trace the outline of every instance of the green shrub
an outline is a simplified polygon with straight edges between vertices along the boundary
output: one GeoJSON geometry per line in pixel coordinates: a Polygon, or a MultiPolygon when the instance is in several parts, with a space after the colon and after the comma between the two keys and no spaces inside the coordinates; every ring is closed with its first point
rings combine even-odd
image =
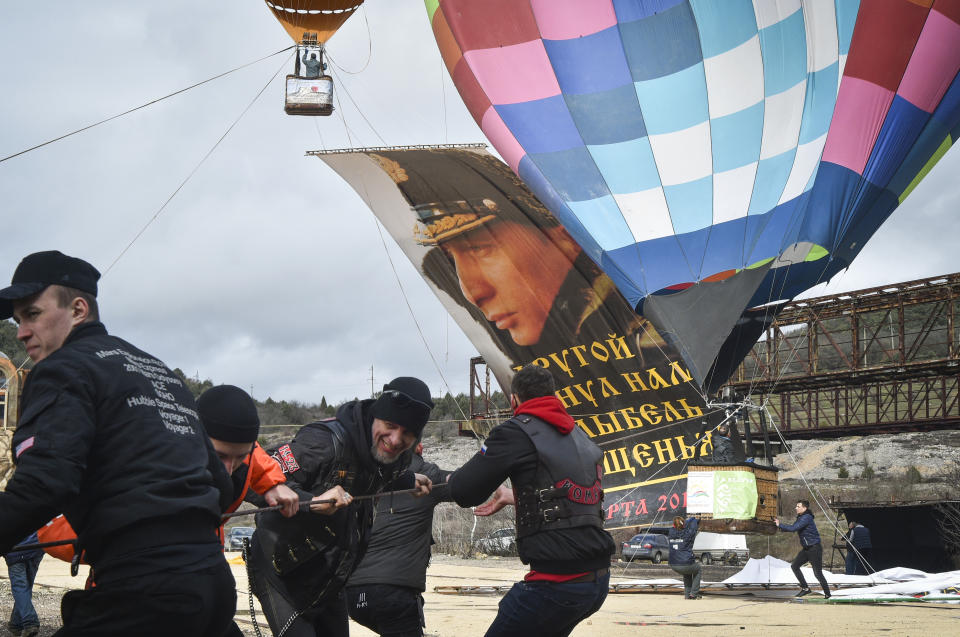
{"type": "Polygon", "coordinates": [[[875,477],[875,472],[873,468],[869,465],[865,465],[864,469],[860,476],[863,479],[870,480],[875,477]]]}
{"type": "Polygon", "coordinates": [[[849,471],[848,470],[846,466],[841,466],[838,471],[838,478],[841,479],[846,479],[850,477],[849,471]]]}
{"type": "Polygon", "coordinates": [[[923,482],[923,477],[920,472],[916,466],[910,466],[906,472],[905,477],[906,481],[910,484],[917,484],[923,482]]]}

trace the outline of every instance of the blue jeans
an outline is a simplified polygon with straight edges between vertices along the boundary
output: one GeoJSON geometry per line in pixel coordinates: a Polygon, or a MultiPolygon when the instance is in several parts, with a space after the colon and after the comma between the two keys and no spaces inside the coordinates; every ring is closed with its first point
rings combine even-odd
{"type": "Polygon", "coordinates": [[[498,615],[486,633],[486,637],[534,637],[566,637],[579,622],[596,612],[602,605],[608,593],[610,574],[606,572],[594,581],[573,583],[529,582],[517,582],[500,602],[498,615]]]}
{"type": "Polygon", "coordinates": [[[864,561],[869,562],[869,553],[871,549],[859,549],[862,556],[862,560],[856,553],[853,548],[848,548],[845,561],[845,574],[850,575],[867,575],[868,573],[864,561]]]}
{"type": "Polygon", "coordinates": [[[38,569],[43,553],[39,552],[32,558],[7,566],[14,603],[9,622],[9,626],[15,630],[20,630],[26,627],[39,625],[39,619],[32,603],[32,590],[38,569]]]}

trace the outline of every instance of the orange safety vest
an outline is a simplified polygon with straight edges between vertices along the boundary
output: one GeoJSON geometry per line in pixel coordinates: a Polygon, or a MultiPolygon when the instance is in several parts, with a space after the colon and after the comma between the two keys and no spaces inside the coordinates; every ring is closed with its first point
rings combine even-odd
{"type": "MultiPolygon", "coordinates": [[[[231,513],[237,510],[242,503],[249,489],[261,495],[275,486],[285,483],[286,478],[279,464],[260,447],[259,443],[255,443],[252,453],[245,459],[244,464],[248,465],[246,478],[239,494],[235,500],[227,509],[226,513],[231,513]]],[[[223,546],[225,540],[224,527],[222,523],[218,530],[218,535],[223,546]]]]}

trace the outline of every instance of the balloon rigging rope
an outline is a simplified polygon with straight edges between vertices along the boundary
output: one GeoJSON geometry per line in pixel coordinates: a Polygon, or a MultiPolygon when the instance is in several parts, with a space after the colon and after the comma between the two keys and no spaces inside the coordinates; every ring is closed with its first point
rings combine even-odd
{"type": "Polygon", "coordinates": [[[444,144],[449,143],[448,119],[447,104],[445,86],[445,63],[442,56],[439,58],[440,64],[440,76],[441,100],[443,117],[444,139],[444,144]]]}
{"type": "MultiPolygon", "coordinates": [[[[805,333],[800,336],[799,341],[796,347],[791,347],[788,359],[781,365],[773,382],[770,391],[763,395],[763,404],[766,405],[769,401],[769,397],[773,394],[773,390],[782,380],[791,364],[798,358],[799,351],[804,344],[809,348],[811,341],[811,330],[807,329],[805,333]]],[[[811,325],[819,320],[821,314],[826,309],[825,307],[818,311],[813,311],[810,320],[811,325]]],[[[754,388],[760,380],[755,376],[751,381],[747,395],[752,394],[754,388]]],[[[824,269],[820,274],[821,277],[828,264],[824,264],[824,269]]]]}
{"type": "MultiPolygon", "coordinates": [[[[389,251],[380,222],[374,217],[375,225],[386,256],[399,290],[426,350],[436,370],[448,392],[453,395],[451,388],[426,338],[421,325],[413,309],[389,251]]],[[[333,75],[339,86],[347,96],[363,120],[384,146],[388,146],[387,142],[380,134],[363,112],[350,93],[344,82],[334,71],[333,75]]],[[[350,133],[350,128],[346,121],[345,113],[339,99],[339,91],[335,91],[335,95],[350,145],[354,146],[350,133]]],[[[465,421],[469,419],[460,402],[454,401],[462,417],[465,421]]]]}
{"type": "Polygon", "coordinates": [[[333,96],[336,102],[339,115],[344,127],[349,146],[353,147],[354,145],[351,134],[351,129],[347,123],[344,110],[343,110],[341,102],[339,98],[339,91],[334,91],[333,96]]]}
{"type": "MultiPolygon", "coordinates": [[[[388,261],[393,272],[398,287],[426,350],[435,368],[448,392],[453,395],[451,388],[426,338],[423,330],[410,302],[395,266],[394,262],[390,253],[384,236],[382,227],[378,219],[374,218],[375,224],[388,261]]],[[[456,406],[464,420],[469,420],[469,419],[458,401],[454,400],[456,406]]]]}
{"type": "Polygon", "coordinates": [[[264,85],[243,110],[234,120],[227,129],[200,160],[160,207],[103,272],[105,277],[116,264],[145,232],[148,228],[162,213],[168,205],[212,154],[261,96],[270,84],[275,80],[292,58],[291,54],[264,85]]]}
{"type": "MultiPolygon", "coordinates": [[[[809,483],[801,468],[795,456],[789,448],[783,435],[772,416],[766,402],[762,407],[766,413],[768,418],[773,425],[783,445],[790,457],[806,489],[810,494],[817,505],[821,512],[836,532],[842,536],[845,535],[838,525],[827,512],[829,505],[817,489],[809,483]]],[[[850,544],[850,548],[862,559],[864,563],[870,570],[875,572],[877,570],[865,560],[861,552],[850,544]]],[[[870,575],[872,583],[877,584],[873,580],[873,575],[870,575]]]]}
{"type": "MultiPolygon", "coordinates": [[[[384,139],[362,111],[359,106],[350,93],[342,79],[334,72],[333,75],[339,86],[347,96],[363,120],[373,132],[375,136],[379,139],[383,146],[388,146],[387,142],[384,139]]],[[[344,124],[346,122],[344,116],[344,124]]],[[[353,146],[352,141],[350,146],[353,146]]]]}
{"type": "MultiPolygon", "coordinates": [[[[374,223],[398,288],[405,303],[423,344],[441,380],[449,393],[454,395],[448,382],[426,338],[421,325],[413,309],[391,255],[379,220],[374,216],[374,223]]],[[[453,400],[464,421],[470,420],[459,401],[453,400]]],[[[363,197],[367,202],[372,198],[363,183],[363,197]]]]}
{"type": "Polygon", "coordinates": [[[325,51],[327,57],[335,67],[344,73],[353,75],[362,73],[370,64],[372,57],[372,39],[371,30],[366,9],[366,5],[361,5],[363,12],[368,38],[368,56],[366,61],[360,69],[356,71],[348,70],[339,65],[327,51],[325,51]]]}
{"type": "Polygon", "coordinates": [[[208,83],[245,68],[295,48],[293,45],[280,50],[191,85],[109,117],[36,145],[4,157],[0,158],[0,163],[62,140],[69,137],[117,119],[129,114],[208,83]]]}
{"type": "MultiPolygon", "coordinates": [[[[674,479],[666,493],[667,497],[680,492],[675,490],[684,472],[686,472],[690,462],[689,458],[684,461],[679,473],[674,479]]],[[[665,507],[662,511],[658,509],[653,519],[649,523],[645,523],[643,526],[651,528],[655,526],[662,520],[666,520],[668,514],[665,507]]],[[[739,410],[744,409],[747,405],[741,405],[728,414],[722,421],[709,430],[711,433],[727,422],[734,418],[739,410]]],[[[672,463],[666,463],[655,472],[646,478],[644,482],[648,483],[652,480],[672,463]]],[[[630,564],[626,563],[620,572],[621,576],[625,574],[630,564]]],[[[617,505],[628,496],[624,495],[612,504],[617,505]]],[[[703,444],[703,438],[692,446],[696,448],[703,444]]],[[[708,411],[707,415],[714,413],[719,410],[708,411]]]]}

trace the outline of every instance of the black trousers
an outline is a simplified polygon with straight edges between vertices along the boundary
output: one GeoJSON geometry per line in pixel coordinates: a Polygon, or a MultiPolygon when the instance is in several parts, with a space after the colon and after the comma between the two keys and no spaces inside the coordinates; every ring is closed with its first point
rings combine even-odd
{"type": "Polygon", "coordinates": [[[274,637],[349,637],[349,622],[344,595],[342,591],[337,594],[331,594],[329,601],[317,606],[310,607],[299,613],[282,592],[283,586],[297,586],[295,579],[289,582],[280,579],[263,556],[259,546],[253,546],[248,554],[248,572],[250,576],[250,585],[259,602],[274,637]]]}
{"type": "Polygon", "coordinates": [[[809,588],[805,579],[800,569],[805,563],[809,562],[816,578],[820,584],[825,595],[830,595],[829,587],[822,571],[822,544],[818,543],[807,547],[803,547],[791,563],[791,567],[801,586],[805,589],[809,588]]]}
{"type": "Polygon", "coordinates": [[[423,609],[423,597],[418,589],[407,587],[382,584],[369,584],[357,586],[348,586],[346,590],[347,608],[350,616],[353,620],[375,632],[382,637],[422,637],[424,624],[423,609]]]}
{"type": "Polygon", "coordinates": [[[236,605],[236,590],[234,580],[225,559],[218,564],[201,570],[185,573],[162,573],[101,584],[92,589],[71,591],[64,595],[61,605],[64,626],[55,633],[55,637],[171,637],[222,637],[242,634],[233,622],[236,605]]]}

